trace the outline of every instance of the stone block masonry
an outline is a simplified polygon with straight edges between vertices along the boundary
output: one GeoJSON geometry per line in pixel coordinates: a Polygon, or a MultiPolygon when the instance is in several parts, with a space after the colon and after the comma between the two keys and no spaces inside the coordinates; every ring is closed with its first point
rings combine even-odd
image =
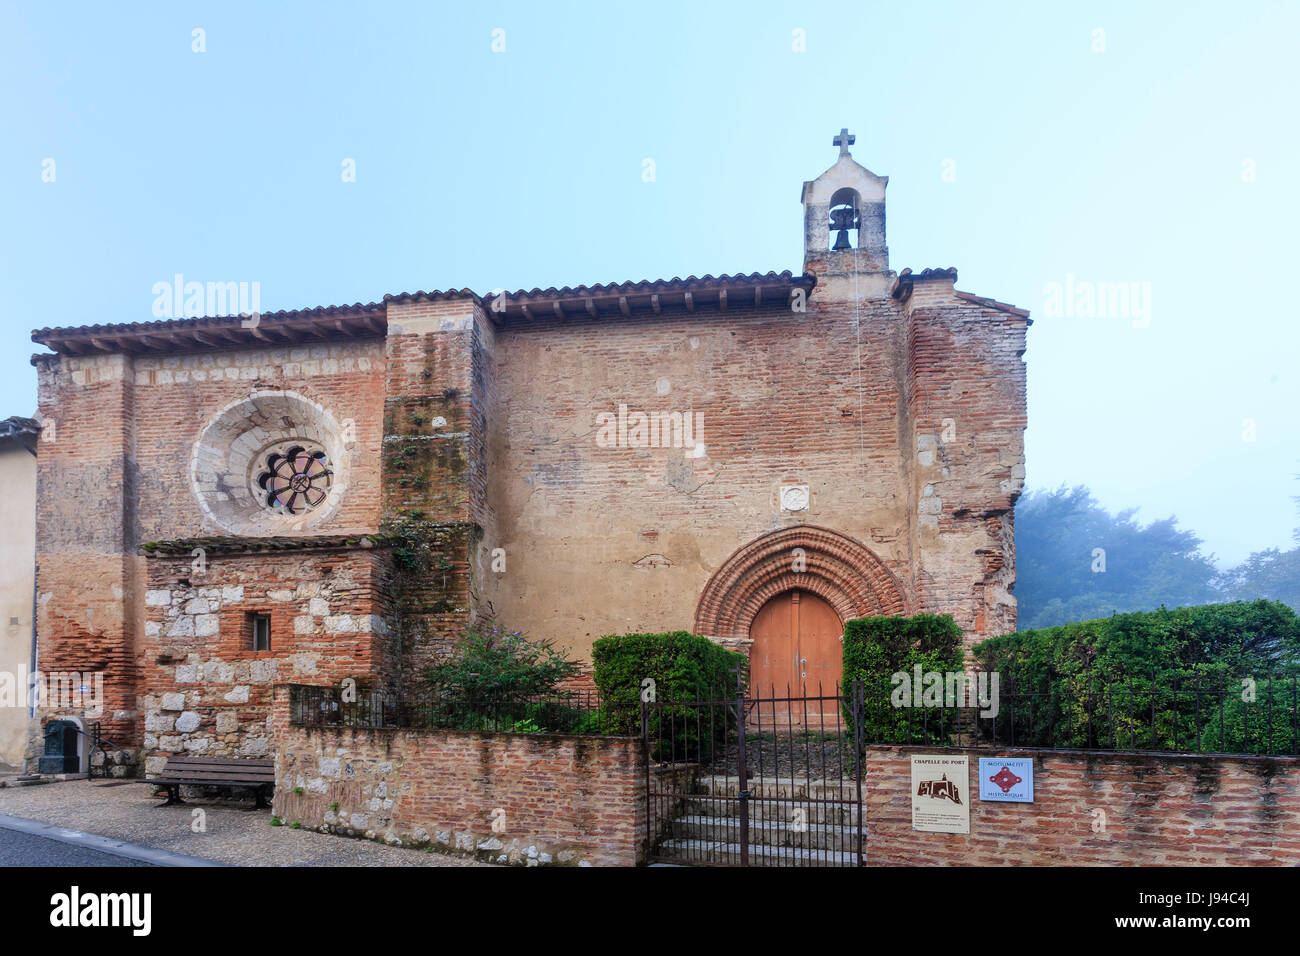
{"type": "Polygon", "coordinates": [[[213,547],[208,554],[206,571],[196,574],[186,549],[183,557],[151,557],[145,603],[140,734],[146,775],[158,775],[170,754],[259,758],[269,756],[273,745],[271,718],[272,687],[278,680],[337,686],[348,677],[362,686],[385,686],[395,679],[398,666],[388,596],[392,557],[385,547],[353,550],[309,546],[301,541],[297,550],[272,554],[225,554],[213,547]],[[270,617],[270,648],[254,650],[249,615],[262,614],[270,617]]]}
{"type": "Polygon", "coordinates": [[[275,687],[276,786],[273,812],[285,823],[389,844],[471,855],[494,862],[522,865],[634,865],[641,859],[645,830],[645,768],[638,738],[398,729],[310,728],[290,724],[289,685],[275,687]]]}
{"type": "Polygon", "coordinates": [[[1219,866],[1300,865],[1300,762],[1297,758],[990,750],[941,751],[877,747],[869,748],[864,785],[868,865],[921,866],[1219,866]],[[970,834],[918,832],[911,829],[910,758],[911,753],[968,753],[971,777],[970,834]],[[1034,758],[1034,803],[983,802],[978,799],[978,758],[995,756],[1034,758]]]}

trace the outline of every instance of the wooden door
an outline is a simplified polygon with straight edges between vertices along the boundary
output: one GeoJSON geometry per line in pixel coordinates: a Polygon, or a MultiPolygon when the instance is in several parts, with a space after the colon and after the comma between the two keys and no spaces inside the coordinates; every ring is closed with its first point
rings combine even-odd
{"type": "MultiPolygon", "coordinates": [[[[751,625],[750,688],[753,697],[834,697],[842,674],[842,625],[833,608],[825,601],[810,592],[793,590],[774,597],[761,608],[751,625]]],[[[836,708],[832,701],[820,706],[810,703],[807,707],[808,723],[833,722],[836,708]]],[[[778,704],[776,716],[782,722],[792,719],[797,725],[803,726],[804,705],[787,706],[778,704]]]]}

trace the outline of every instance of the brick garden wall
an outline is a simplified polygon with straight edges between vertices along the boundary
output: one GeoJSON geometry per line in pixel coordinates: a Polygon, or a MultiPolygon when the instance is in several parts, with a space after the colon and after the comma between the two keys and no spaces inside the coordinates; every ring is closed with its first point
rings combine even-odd
{"type": "Polygon", "coordinates": [[[868,864],[875,865],[1030,865],[1035,866],[1300,865],[1300,760],[1293,758],[1260,758],[1033,751],[969,750],[972,795],[970,835],[912,831],[909,754],[941,751],[892,748],[871,748],[865,786],[868,864]],[[1034,804],[985,803],[978,799],[978,757],[1007,756],[1034,757],[1034,804]]]}
{"type": "Polygon", "coordinates": [[[306,728],[289,724],[289,686],[275,687],[276,787],[273,812],[288,826],[297,821],[307,828],[382,841],[394,845],[428,847],[522,865],[633,865],[638,861],[645,831],[644,770],[640,742],[637,738],[390,729],[306,728]],[[493,832],[494,811],[498,811],[504,830],[493,832]]]}

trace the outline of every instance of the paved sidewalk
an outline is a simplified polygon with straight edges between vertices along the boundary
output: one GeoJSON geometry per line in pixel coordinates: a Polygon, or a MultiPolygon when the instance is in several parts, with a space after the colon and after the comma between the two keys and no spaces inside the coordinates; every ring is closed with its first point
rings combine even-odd
{"type": "Polygon", "coordinates": [[[247,811],[235,806],[195,803],[160,808],[151,788],[137,783],[97,779],[68,781],[30,786],[0,788],[0,815],[54,825],[123,842],[234,865],[263,866],[484,866],[477,861],[308,831],[270,826],[270,810],[247,811]],[[194,832],[195,810],[201,810],[205,832],[194,832]]]}

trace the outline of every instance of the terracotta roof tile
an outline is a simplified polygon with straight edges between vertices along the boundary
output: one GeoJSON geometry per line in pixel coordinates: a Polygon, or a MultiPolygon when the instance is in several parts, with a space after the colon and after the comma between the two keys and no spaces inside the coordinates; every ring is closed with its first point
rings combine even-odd
{"type": "Polygon", "coordinates": [[[12,416],[0,422],[0,439],[7,438],[39,435],[42,430],[41,423],[35,419],[17,416],[12,416]]]}
{"type": "MultiPolygon", "coordinates": [[[[243,316],[215,316],[35,329],[30,338],[60,354],[79,355],[126,351],[150,353],[210,347],[233,348],[285,343],[340,334],[347,336],[383,334],[387,304],[468,298],[485,307],[496,295],[480,296],[469,288],[387,294],[379,301],[260,313],[257,327],[245,327],[243,316]]],[[[754,290],[755,306],[772,285],[810,290],[816,285],[816,276],[792,274],[789,270],[638,281],[519,290],[505,294],[512,315],[527,313],[541,303],[555,303],[552,310],[564,315],[563,300],[586,300],[586,311],[594,314],[601,311],[591,304],[595,298],[603,300],[603,312],[614,311],[610,301],[620,297],[626,314],[628,297],[640,297],[638,309],[660,311],[659,295],[678,298],[662,306],[690,309],[728,306],[727,290],[754,290]]],[[[32,355],[34,365],[54,356],[32,355]]]]}
{"type": "MultiPolygon", "coordinates": [[[[117,335],[138,333],[201,330],[205,328],[238,328],[243,320],[241,316],[214,316],[158,320],[127,323],[110,323],[64,327],[49,327],[33,330],[31,334],[32,340],[40,344],[47,344],[46,339],[103,334],[117,335]]],[[[383,304],[374,302],[366,304],[336,305],[261,313],[260,320],[278,322],[306,318],[357,315],[382,312],[383,304]]]]}
{"type": "Polygon", "coordinates": [[[624,282],[560,287],[536,288],[505,293],[511,298],[533,297],[554,298],[571,298],[584,296],[647,293],[661,291],[685,291],[698,286],[741,285],[750,286],[765,280],[776,282],[787,281],[816,281],[810,276],[796,276],[787,270],[779,273],[773,271],[744,274],[723,274],[715,277],[710,274],[700,277],[692,275],[685,278],[675,277],[671,279],[645,280],[629,280],[624,282]]]}
{"type": "MultiPolygon", "coordinates": [[[[910,292],[915,281],[936,280],[950,280],[955,282],[958,276],[957,269],[953,267],[946,268],[928,268],[914,274],[910,269],[904,269],[900,274],[892,292],[893,298],[905,298],[910,292]]],[[[986,308],[1019,316],[1028,319],[1029,312],[1013,305],[959,290],[954,289],[954,293],[958,298],[986,308]]]]}
{"type": "MultiPolygon", "coordinates": [[[[955,294],[961,299],[995,310],[1017,315],[1028,319],[1030,314],[1028,310],[1022,309],[1013,305],[959,290],[955,290],[955,294]]],[[[1033,324],[1031,319],[1028,324],[1033,324]]]]}

